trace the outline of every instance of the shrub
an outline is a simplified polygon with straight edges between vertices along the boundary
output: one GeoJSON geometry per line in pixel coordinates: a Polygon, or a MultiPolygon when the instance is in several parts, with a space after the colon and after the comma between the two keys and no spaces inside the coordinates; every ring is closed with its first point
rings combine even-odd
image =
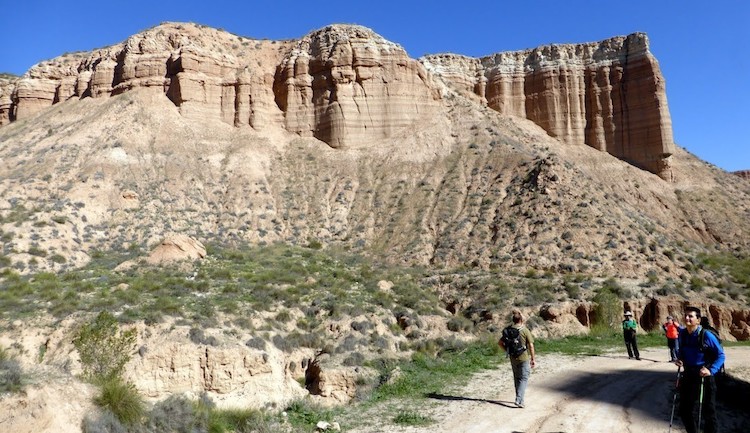
{"type": "Polygon", "coordinates": [[[0,393],[7,392],[17,392],[23,390],[22,381],[23,373],[19,362],[9,354],[6,349],[0,346],[0,393]]]}
{"type": "Polygon", "coordinates": [[[145,430],[152,432],[181,432],[206,431],[207,420],[200,418],[196,412],[195,404],[182,396],[173,395],[162,401],[157,403],[151,410],[145,423],[145,430]]]}
{"type": "Polygon", "coordinates": [[[218,340],[213,336],[206,337],[204,331],[198,328],[192,327],[189,332],[189,338],[193,343],[198,344],[203,344],[213,346],[218,346],[219,344],[218,340]]]}
{"type": "Polygon", "coordinates": [[[448,321],[447,326],[448,329],[453,332],[469,332],[473,327],[473,322],[466,318],[459,316],[454,316],[448,321]]]}
{"type": "Polygon", "coordinates": [[[620,301],[616,295],[604,287],[597,292],[592,301],[596,304],[594,308],[596,324],[608,328],[613,328],[617,322],[622,312],[620,301]]]}
{"type": "Polygon", "coordinates": [[[139,423],[145,414],[144,402],[133,385],[124,381],[119,376],[113,376],[99,381],[100,389],[100,394],[94,398],[94,403],[103,408],[109,411],[122,423],[128,425],[139,423]]]}
{"type": "Polygon", "coordinates": [[[266,342],[263,338],[256,336],[247,341],[245,344],[248,347],[257,349],[262,350],[266,350],[267,346],[266,342]]]}
{"type": "Polygon", "coordinates": [[[363,354],[359,352],[354,352],[342,361],[342,364],[346,366],[362,366],[365,362],[365,358],[363,354]]]}
{"type": "Polygon", "coordinates": [[[434,420],[428,417],[426,417],[416,412],[407,410],[400,410],[397,414],[393,419],[394,424],[413,426],[426,425],[430,424],[434,422],[434,420]]]}
{"type": "Polygon", "coordinates": [[[120,422],[114,414],[109,411],[103,411],[103,412],[94,416],[86,416],[83,421],[82,428],[83,433],[128,433],[128,429],[120,422]]]}
{"type": "Polygon", "coordinates": [[[291,402],[286,409],[289,421],[293,426],[304,429],[311,432],[318,421],[323,421],[332,422],[335,414],[332,409],[327,409],[312,403],[307,400],[297,400],[291,402]]]}
{"type": "Polygon", "coordinates": [[[83,369],[84,377],[93,380],[105,380],[120,376],[134,349],[136,336],[135,330],[121,331],[115,318],[109,312],[100,312],[93,321],[82,326],[76,333],[73,343],[79,354],[83,369]]]}

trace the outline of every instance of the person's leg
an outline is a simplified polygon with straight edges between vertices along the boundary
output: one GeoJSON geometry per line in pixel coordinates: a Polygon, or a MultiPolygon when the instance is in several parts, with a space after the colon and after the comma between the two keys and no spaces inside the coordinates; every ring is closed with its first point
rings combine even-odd
{"type": "Polygon", "coordinates": [[[516,395],[518,395],[518,390],[520,385],[521,373],[521,367],[520,363],[518,363],[511,361],[514,383],[514,388],[516,392],[516,395]]]}
{"type": "Polygon", "coordinates": [[[715,405],[716,399],[716,382],[714,376],[709,376],[704,379],[703,415],[705,421],[703,433],[717,433],[717,418],[715,405]]]}
{"type": "Polygon", "coordinates": [[[639,349],[638,351],[637,342],[637,337],[635,336],[633,336],[632,340],[633,352],[637,360],[640,360],[639,349]]]}
{"type": "Polygon", "coordinates": [[[681,379],[679,386],[679,398],[680,402],[679,407],[679,414],[686,429],[687,433],[696,433],[697,429],[695,419],[693,415],[694,406],[698,399],[700,379],[695,376],[684,374],[681,379]]]}
{"type": "Polygon", "coordinates": [[[518,385],[516,389],[516,404],[523,406],[524,404],[524,397],[527,385],[529,380],[530,374],[530,361],[528,360],[524,362],[519,364],[519,378],[518,385]]]}
{"type": "Polygon", "coordinates": [[[633,357],[633,353],[631,343],[631,341],[629,337],[625,336],[625,343],[627,350],[629,358],[631,358],[633,357]]]}
{"type": "Polygon", "coordinates": [[[670,359],[670,361],[675,361],[676,359],[676,339],[667,339],[669,351],[670,359]]]}

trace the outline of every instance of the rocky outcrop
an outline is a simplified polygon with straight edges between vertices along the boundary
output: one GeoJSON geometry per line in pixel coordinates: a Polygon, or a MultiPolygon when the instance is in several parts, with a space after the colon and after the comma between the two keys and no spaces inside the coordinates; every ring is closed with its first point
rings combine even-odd
{"type": "Polygon", "coordinates": [[[14,85],[11,95],[11,105],[6,110],[0,93],[0,120],[5,116],[11,121],[30,117],[42,109],[71,98],[98,97],[109,97],[137,88],[147,88],[167,95],[187,118],[218,118],[232,125],[248,125],[260,128],[281,115],[275,106],[272,89],[275,70],[288,42],[259,41],[232,35],[222,31],[193,24],[166,23],[133,36],[123,43],[85,54],[63,56],[36,65],[14,85]]]}
{"type": "MultiPolygon", "coordinates": [[[[742,178],[750,180],[750,170],[741,170],[739,171],[735,171],[731,173],[742,178]]],[[[0,103],[1,105],[1,101],[0,99],[0,103]]]]}
{"type": "Polygon", "coordinates": [[[665,85],[657,62],[649,50],[646,34],[637,33],[624,37],[616,37],[597,43],[570,45],[552,45],[524,51],[500,53],[477,59],[448,54],[427,56],[421,60],[426,66],[461,91],[475,95],[490,107],[500,112],[526,118],[541,126],[551,135],[569,144],[585,144],[608,153],[669,180],[672,176],[670,158],[674,147],[670,117],[666,100],[665,85]]]}
{"type": "Polygon", "coordinates": [[[315,32],[303,38],[284,59],[280,66],[274,86],[277,104],[285,114],[285,127],[290,131],[304,135],[312,135],[336,148],[357,142],[389,137],[393,132],[405,128],[432,110],[438,97],[422,65],[410,58],[401,47],[384,39],[365,27],[332,25],[315,32]]]}
{"type": "Polygon", "coordinates": [[[330,25],[295,41],[257,41],[194,24],[166,23],[135,35],[123,43],[92,52],[71,54],[38,64],[12,84],[0,85],[0,125],[30,117],[48,106],[72,98],[113,96],[140,87],[166,94],[184,116],[193,119],[218,119],[235,126],[248,125],[257,129],[280,127],[304,136],[313,136],[337,148],[391,136],[434,114],[440,102],[440,87],[432,82],[435,75],[499,112],[527,118],[544,128],[549,134],[569,144],[587,144],[671,180],[670,156],[674,145],[663,80],[657,62],[648,49],[648,37],[639,33],[588,44],[546,46],[531,50],[496,54],[479,59],[455,55],[428,56],[417,62],[400,47],[366,28],[354,25],[330,25]]]}
{"type": "Polygon", "coordinates": [[[688,301],[682,298],[672,297],[655,297],[646,302],[625,303],[624,309],[631,309],[642,328],[647,331],[660,331],[660,327],[668,315],[675,317],[682,324],[685,307],[690,306],[696,306],[702,311],[702,315],[709,318],[709,323],[718,330],[721,338],[726,341],[746,341],[750,336],[750,310],[733,308],[728,306],[705,302],[688,301]]]}
{"type": "Polygon", "coordinates": [[[150,264],[160,264],[184,260],[195,260],[204,258],[206,255],[206,250],[202,243],[184,234],[173,234],[168,236],[154,249],[146,260],[150,264]]]}
{"type": "Polygon", "coordinates": [[[247,125],[257,129],[280,126],[304,136],[314,136],[335,147],[389,136],[431,112],[439,97],[422,65],[409,57],[401,47],[360,26],[333,25],[312,33],[294,44],[252,40],[196,25],[167,23],[131,37],[123,43],[96,52],[86,57],[62,57],[36,66],[14,85],[9,104],[0,93],[0,119],[4,116],[10,121],[29,117],[52,104],[72,98],[113,96],[135,88],[148,88],[166,94],[184,116],[194,119],[219,119],[234,126],[247,125]]]}

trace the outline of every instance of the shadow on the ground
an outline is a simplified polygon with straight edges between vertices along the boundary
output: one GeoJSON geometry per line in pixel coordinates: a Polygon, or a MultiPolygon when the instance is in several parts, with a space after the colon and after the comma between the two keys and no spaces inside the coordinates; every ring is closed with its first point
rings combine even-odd
{"type": "MultiPolygon", "coordinates": [[[[642,416],[669,421],[677,376],[676,372],[671,372],[632,369],[614,372],[602,373],[584,372],[574,374],[549,387],[574,399],[586,399],[616,406],[621,406],[642,416]],[[661,394],[655,398],[643,398],[644,396],[655,392],[661,394]],[[663,384],[656,387],[652,384],[663,384]]],[[[747,433],[750,422],[750,383],[725,374],[724,377],[717,378],[717,412],[722,431],[734,433],[747,433]]],[[[675,423],[682,423],[676,418],[675,423]]],[[[631,362],[626,358],[623,362],[631,362]]]]}
{"type": "Polygon", "coordinates": [[[461,396],[457,396],[447,395],[435,393],[428,393],[424,395],[427,398],[439,400],[456,401],[471,401],[488,403],[515,409],[517,407],[514,402],[494,400],[475,398],[461,396]]]}
{"type": "Polygon", "coordinates": [[[719,422],[723,432],[728,433],[747,433],[750,428],[750,383],[734,377],[730,374],[717,375],[717,396],[719,403],[717,409],[719,412],[719,422]]]}
{"type": "MultiPolygon", "coordinates": [[[[638,362],[639,360],[635,359],[636,358],[631,358],[625,355],[607,355],[601,354],[587,353],[581,355],[585,356],[596,357],[600,357],[614,359],[618,359],[629,360],[634,362],[638,362]]],[[[640,357],[640,361],[644,361],[648,361],[657,363],[662,362],[671,362],[669,361],[662,361],[648,358],[640,357]]]]}

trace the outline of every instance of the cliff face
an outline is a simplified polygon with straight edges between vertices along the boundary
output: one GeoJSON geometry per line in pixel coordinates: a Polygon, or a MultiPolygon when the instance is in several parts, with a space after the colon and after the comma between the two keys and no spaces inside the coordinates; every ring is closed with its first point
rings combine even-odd
{"type": "Polygon", "coordinates": [[[386,138],[409,125],[434,109],[439,96],[421,64],[409,57],[403,49],[363,27],[333,25],[315,32],[303,38],[285,57],[279,67],[274,86],[277,104],[285,114],[285,129],[304,135],[312,135],[336,148],[371,139],[386,138]]]}
{"type": "Polygon", "coordinates": [[[666,100],[665,85],[657,60],[649,53],[647,35],[637,33],[624,37],[618,37],[595,43],[572,45],[552,45],[530,50],[497,54],[477,59],[453,55],[426,56],[422,63],[458,88],[476,95],[490,107],[502,113],[523,117],[533,121],[553,136],[568,144],[585,144],[608,153],[669,180],[673,179],[669,159],[674,150],[671,121],[666,100]]]}
{"type": "Polygon", "coordinates": [[[671,181],[670,157],[674,147],[663,79],[643,33],[614,38],[598,43],[547,46],[531,50],[497,54],[479,59],[450,55],[427,56],[420,62],[410,58],[401,47],[361,26],[331,25],[295,41],[257,41],[192,24],[167,23],[135,35],[120,44],[89,53],[66,55],[35,66],[19,80],[0,84],[0,125],[32,116],[55,103],[74,98],[107,97],[141,87],[166,94],[183,116],[194,119],[213,118],[235,126],[249,125],[258,130],[274,126],[304,136],[313,136],[336,148],[360,144],[376,139],[387,138],[434,113],[442,94],[433,79],[436,75],[454,87],[465,91],[499,112],[527,118],[566,144],[587,144],[671,181]]]}

